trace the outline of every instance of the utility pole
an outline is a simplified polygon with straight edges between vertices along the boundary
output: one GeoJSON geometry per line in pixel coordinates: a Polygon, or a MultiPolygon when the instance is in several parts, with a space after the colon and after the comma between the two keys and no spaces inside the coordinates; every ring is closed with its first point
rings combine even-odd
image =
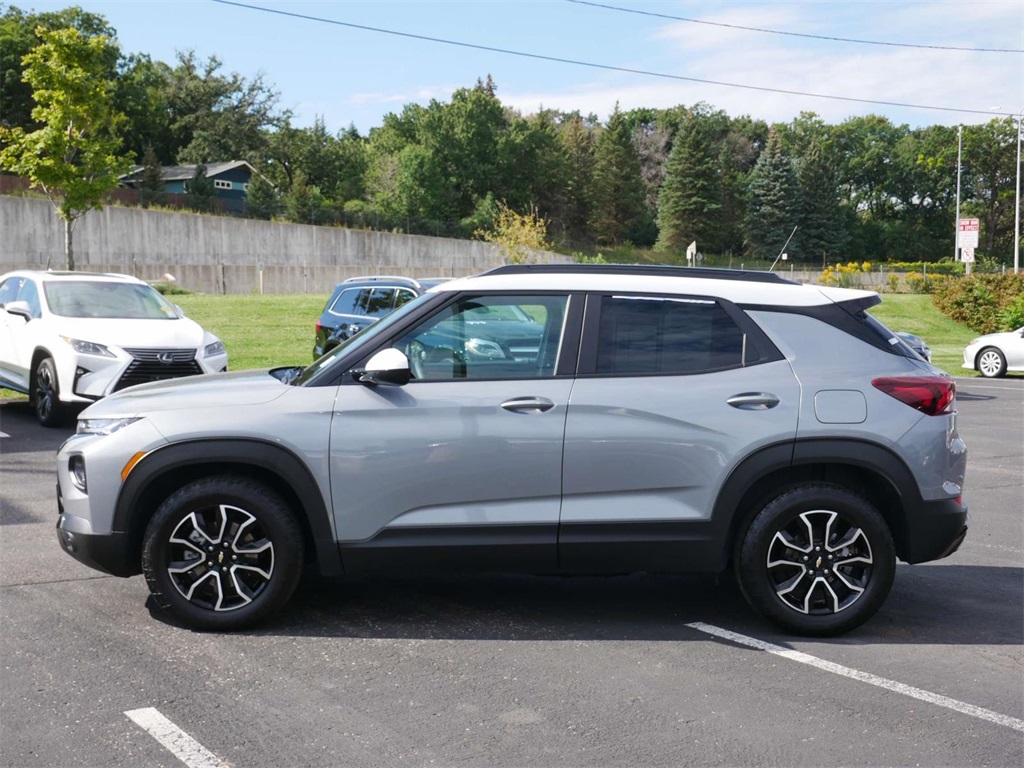
{"type": "Polygon", "coordinates": [[[1021,186],[1021,123],[1024,116],[1024,109],[1017,116],[1017,133],[1016,137],[1017,149],[1015,213],[1014,248],[1014,272],[1019,274],[1020,248],[1020,222],[1021,200],[1020,188],[1021,186]]]}
{"type": "Polygon", "coordinates": [[[956,202],[955,225],[954,250],[954,262],[959,261],[959,232],[960,210],[961,188],[961,169],[962,165],[961,161],[962,151],[962,124],[958,128],[958,145],[957,168],[956,202]]]}

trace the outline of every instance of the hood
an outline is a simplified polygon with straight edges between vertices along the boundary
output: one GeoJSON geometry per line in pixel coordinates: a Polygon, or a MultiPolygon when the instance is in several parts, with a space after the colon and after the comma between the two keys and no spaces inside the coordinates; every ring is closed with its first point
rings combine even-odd
{"type": "Polygon", "coordinates": [[[81,413],[84,418],[105,418],[143,415],[148,412],[187,409],[203,409],[258,405],[272,401],[286,392],[289,387],[265,370],[249,370],[237,372],[212,374],[171,379],[134,386],[111,395],[91,405],[81,413]]]}
{"type": "Polygon", "coordinates": [[[173,319],[135,319],[129,320],[117,318],[64,318],[58,324],[59,333],[72,338],[123,348],[198,348],[203,344],[204,332],[200,325],[187,318],[182,317],[173,319]]]}

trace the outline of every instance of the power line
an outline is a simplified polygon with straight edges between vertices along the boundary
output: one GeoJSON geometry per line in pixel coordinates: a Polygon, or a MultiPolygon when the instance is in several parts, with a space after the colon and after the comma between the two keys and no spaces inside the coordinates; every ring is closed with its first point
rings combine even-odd
{"type": "Polygon", "coordinates": [[[654,12],[616,6],[585,0],[565,0],[565,2],[633,14],[718,27],[770,34],[847,43],[906,48],[969,52],[1024,54],[1024,49],[983,48],[931,45],[879,41],[827,36],[754,27],[689,18],[654,12]]]}
{"type": "Polygon", "coordinates": [[[666,79],[756,91],[855,103],[955,113],[984,115],[991,118],[1001,115],[990,110],[970,109],[877,100],[807,92],[705,79],[597,63],[501,48],[404,32],[253,5],[232,0],[210,0],[215,3],[284,16],[349,28],[465,48],[591,68],[666,79]]]}

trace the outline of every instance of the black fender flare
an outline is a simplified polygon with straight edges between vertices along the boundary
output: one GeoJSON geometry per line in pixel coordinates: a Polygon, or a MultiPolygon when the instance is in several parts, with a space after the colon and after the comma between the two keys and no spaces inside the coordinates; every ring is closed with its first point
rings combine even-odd
{"type": "Polygon", "coordinates": [[[158,448],[145,456],[133,467],[118,494],[112,524],[112,531],[126,533],[131,542],[140,544],[147,521],[140,520],[136,512],[155,482],[173,472],[203,465],[234,465],[258,471],[257,477],[272,476],[292,493],[301,507],[297,512],[303,515],[313,540],[319,571],[328,577],[343,574],[340,555],[332,529],[330,514],[322,494],[307,466],[293,453],[280,445],[256,439],[207,438],[173,443],[158,448]]]}
{"type": "Polygon", "coordinates": [[[758,501],[748,495],[755,492],[761,483],[775,474],[790,475],[796,482],[802,468],[809,470],[815,465],[850,467],[885,479],[889,489],[881,489],[899,499],[902,510],[881,510],[891,529],[901,551],[906,542],[907,516],[923,503],[918,485],[906,463],[890,449],[879,444],[855,438],[808,438],[765,446],[743,459],[732,471],[723,485],[715,502],[711,519],[715,538],[722,543],[721,563],[723,567],[730,556],[737,537],[742,534],[742,527],[750,520],[742,504],[758,501]]]}

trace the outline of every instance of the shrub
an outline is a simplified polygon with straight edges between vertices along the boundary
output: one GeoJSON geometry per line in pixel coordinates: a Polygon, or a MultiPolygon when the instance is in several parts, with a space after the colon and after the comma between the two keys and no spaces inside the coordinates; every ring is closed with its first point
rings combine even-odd
{"type": "Polygon", "coordinates": [[[887,275],[888,292],[893,293],[898,293],[901,288],[901,278],[899,274],[891,273],[887,275]]]}
{"type": "Polygon", "coordinates": [[[1019,328],[1024,327],[1024,295],[1019,295],[1013,300],[1000,312],[999,321],[1004,330],[1013,330],[1019,328]]]}
{"type": "Polygon", "coordinates": [[[164,295],[191,295],[193,292],[172,283],[156,283],[151,286],[160,293],[164,295]]]}
{"type": "Polygon", "coordinates": [[[860,274],[870,271],[871,266],[870,262],[859,263],[851,262],[847,264],[839,264],[827,266],[819,279],[819,283],[823,285],[846,288],[861,286],[860,274]]]}
{"type": "Polygon", "coordinates": [[[986,334],[1021,327],[1009,321],[1020,317],[1020,308],[1024,294],[1024,275],[1011,273],[1001,274],[975,275],[958,279],[944,280],[937,286],[932,299],[938,309],[955,321],[964,325],[979,333],[986,334]]]}

